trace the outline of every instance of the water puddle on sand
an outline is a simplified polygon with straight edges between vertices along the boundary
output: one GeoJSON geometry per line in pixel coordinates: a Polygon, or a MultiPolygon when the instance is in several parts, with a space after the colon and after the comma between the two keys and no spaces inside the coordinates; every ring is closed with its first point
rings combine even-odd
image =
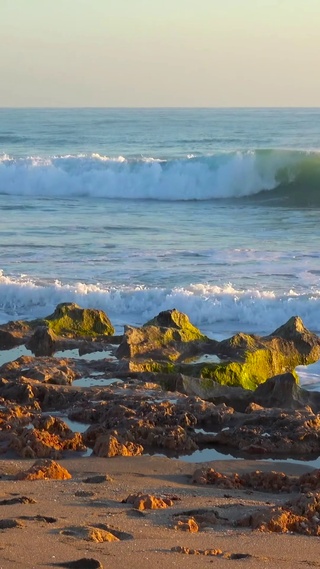
{"type": "MultiPolygon", "coordinates": [[[[113,350],[118,346],[113,346],[107,350],[93,352],[85,354],[79,355],[79,351],[78,348],[63,351],[61,350],[54,353],[53,356],[58,359],[70,358],[73,359],[82,359],[90,361],[95,361],[103,359],[115,360],[116,362],[117,358],[113,354],[113,350]]],[[[22,356],[30,356],[35,357],[32,351],[27,349],[24,345],[20,345],[15,347],[8,350],[0,350],[0,367],[4,364],[15,360],[22,356]]]]}
{"type": "Polygon", "coordinates": [[[68,416],[65,415],[59,411],[49,411],[51,412],[46,412],[42,414],[42,417],[48,417],[50,416],[58,418],[65,422],[72,431],[82,433],[86,431],[90,425],[90,423],[84,423],[77,421],[69,419],[68,416]]]}
{"type": "Polygon", "coordinates": [[[104,387],[117,383],[122,383],[122,380],[118,378],[100,378],[92,375],[90,376],[81,378],[73,381],[72,384],[73,385],[78,387],[82,387],[86,388],[91,387],[104,387]]]}
{"type": "Polygon", "coordinates": [[[311,460],[307,460],[294,458],[285,458],[281,456],[273,458],[268,458],[261,456],[257,457],[253,455],[245,457],[228,453],[219,452],[216,448],[205,448],[197,450],[190,454],[181,455],[177,456],[178,455],[173,456],[172,453],[150,453],[148,456],[168,457],[174,460],[178,460],[190,463],[205,463],[215,461],[221,461],[234,460],[241,461],[254,460],[257,465],[257,470],[259,470],[259,461],[265,462],[276,463],[296,464],[313,468],[320,469],[320,456],[311,460]]]}
{"type": "Polygon", "coordinates": [[[54,357],[59,359],[68,358],[85,360],[90,361],[96,361],[104,359],[107,359],[116,361],[118,359],[113,355],[113,351],[116,346],[112,346],[110,349],[101,351],[92,352],[80,355],[78,348],[63,350],[58,351],[54,353],[54,357]]]}
{"type": "Polygon", "coordinates": [[[217,363],[219,363],[222,361],[217,355],[213,354],[203,354],[201,355],[192,357],[185,360],[184,359],[184,363],[193,364],[217,363]]]}

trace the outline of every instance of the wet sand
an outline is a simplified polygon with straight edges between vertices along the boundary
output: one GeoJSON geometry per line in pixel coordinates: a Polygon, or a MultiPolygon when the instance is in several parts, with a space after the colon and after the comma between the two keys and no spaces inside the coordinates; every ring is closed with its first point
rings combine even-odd
{"type": "MultiPolygon", "coordinates": [[[[244,527],[236,527],[231,523],[242,511],[244,515],[267,505],[277,505],[287,500],[290,495],[255,492],[246,490],[226,489],[192,484],[191,476],[199,465],[160,457],[139,456],[135,457],[119,457],[108,459],[95,457],[62,459],[58,462],[72,474],[72,480],[17,481],[12,479],[14,474],[31,466],[35,461],[2,459],[0,463],[0,502],[25,496],[36,503],[1,504],[0,509],[0,520],[16,520],[19,526],[0,530],[0,569],[54,568],[65,562],[85,558],[98,559],[104,569],[138,569],[150,567],[186,569],[196,567],[223,567],[269,568],[320,567],[320,551],[319,538],[295,534],[264,533],[244,527]],[[198,509],[218,513],[218,523],[192,534],[175,528],[176,520],[175,515],[198,509]],[[138,492],[174,497],[173,506],[166,509],[138,511],[130,504],[121,502],[130,494],[138,492]],[[81,529],[90,527],[114,529],[120,540],[112,543],[87,541],[81,533],[81,529]],[[171,551],[177,547],[198,550],[219,549],[223,553],[217,556],[171,551]],[[85,483],[85,478],[107,474],[109,478],[101,483],[85,483]]],[[[264,462],[228,460],[205,463],[224,474],[257,470],[275,470],[298,476],[312,469],[304,465],[264,462]]]]}

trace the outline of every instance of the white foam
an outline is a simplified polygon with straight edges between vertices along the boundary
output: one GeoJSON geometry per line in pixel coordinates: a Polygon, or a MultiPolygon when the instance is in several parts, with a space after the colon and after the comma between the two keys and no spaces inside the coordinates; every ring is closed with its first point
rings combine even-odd
{"type": "Polygon", "coordinates": [[[275,151],[267,153],[250,151],[225,153],[204,157],[191,157],[167,161],[145,156],[135,160],[128,160],[122,156],[115,158],[94,154],[87,156],[82,154],[75,156],[69,155],[46,158],[34,157],[15,159],[4,154],[0,159],[0,192],[5,194],[31,196],[59,196],[63,197],[84,196],[114,199],[195,200],[209,200],[217,198],[224,198],[248,196],[264,190],[274,189],[279,183],[278,174],[286,170],[289,177],[291,165],[301,161],[300,153],[275,151]]]}
{"type": "Polygon", "coordinates": [[[124,324],[141,325],[161,311],[175,308],[187,314],[192,322],[206,333],[213,337],[224,333],[228,335],[240,331],[264,334],[270,333],[294,315],[299,315],[307,327],[319,333],[320,290],[315,290],[311,293],[297,293],[289,290],[280,296],[271,291],[261,291],[253,289],[238,290],[229,283],[222,287],[205,285],[201,283],[183,287],[168,288],[136,286],[106,286],[82,283],[66,284],[56,281],[39,284],[27,277],[13,279],[0,274],[0,323],[15,319],[27,319],[46,316],[52,312],[59,302],[77,302],[80,306],[103,309],[108,315],[119,332],[124,324]]]}

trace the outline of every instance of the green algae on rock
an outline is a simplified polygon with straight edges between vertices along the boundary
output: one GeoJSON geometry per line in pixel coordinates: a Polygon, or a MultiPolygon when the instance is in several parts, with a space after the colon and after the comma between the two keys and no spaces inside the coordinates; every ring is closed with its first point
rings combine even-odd
{"type": "Polygon", "coordinates": [[[57,335],[70,337],[71,336],[94,337],[101,335],[114,335],[114,329],[108,317],[102,310],[90,309],[84,309],[74,303],[61,303],[56,308],[53,314],[46,317],[42,320],[33,321],[31,324],[35,323],[38,325],[42,323],[46,325],[57,335]]]}
{"type": "Polygon", "coordinates": [[[189,344],[208,340],[206,336],[190,322],[188,316],[175,309],[161,312],[160,314],[139,328],[127,326],[121,343],[117,351],[117,357],[131,357],[148,353],[150,357],[157,359],[165,357],[172,361],[176,360],[185,349],[184,344],[189,344]]]}
{"type": "Polygon", "coordinates": [[[204,340],[208,338],[200,332],[200,330],[193,325],[186,314],[182,313],[175,309],[171,309],[173,310],[162,311],[155,317],[146,323],[145,323],[143,327],[155,326],[162,328],[175,329],[179,330],[179,335],[180,341],[186,342],[196,340],[204,340]]]}
{"type": "MultiPolygon", "coordinates": [[[[128,332],[124,342],[120,347],[119,352],[120,357],[135,357],[130,362],[130,370],[135,371],[144,371],[157,373],[180,374],[187,376],[200,378],[201,396],[206,398],[216,384],[241,387],[252,390],[269,378],[289,372],[295,375],[295,368],[299,365],[308,365],[320,359],[320,338],[307,329],[299,317],[292,317],[288,322],[268,336],[262,337],[255,335],[240,333],[228,339],[216,343],[203,336],[203,340],[199,339],[195,342],[190,341],[188,345],[173,341],[166,346],[164,341],[173,337],[167,334],[167,330],[175,332],[178,328],[158,328],[151,323],[170,323],[172,314],[179,311],[170,311],[162,313],[143,327],[138,329],[133,329],[135,333],[128,332]],[[221,358],[221,362],[188,363],[188,352],[196,344],[198,350],[208,348],[209,342],[211,353],[215,353],[221,358]]],[[[177,320],[181,322],[181,313],[177,313],[177,320]]]]}

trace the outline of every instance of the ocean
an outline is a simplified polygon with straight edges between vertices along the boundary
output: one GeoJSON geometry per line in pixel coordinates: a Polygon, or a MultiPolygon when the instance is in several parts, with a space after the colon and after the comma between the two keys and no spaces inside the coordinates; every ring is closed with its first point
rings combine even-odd
{"type": "MultiPolygon", "coordinates": [[[[240,331],[266,335],[295,315],[300,316],[308,328],[320,335],[320,109],[0,109],[0,324],[14,319],[29,319],[50,314],[59,302],[73,301],[84,307],[104,309],[120,334],[124,324],[141,325],[161,310],[176,308],[186,313],[192,322],[212,338],[221,339],[240,331]]],[[[311,389],[320,389],[320,364],[299,369],[301,383],[311,389]]]]}

